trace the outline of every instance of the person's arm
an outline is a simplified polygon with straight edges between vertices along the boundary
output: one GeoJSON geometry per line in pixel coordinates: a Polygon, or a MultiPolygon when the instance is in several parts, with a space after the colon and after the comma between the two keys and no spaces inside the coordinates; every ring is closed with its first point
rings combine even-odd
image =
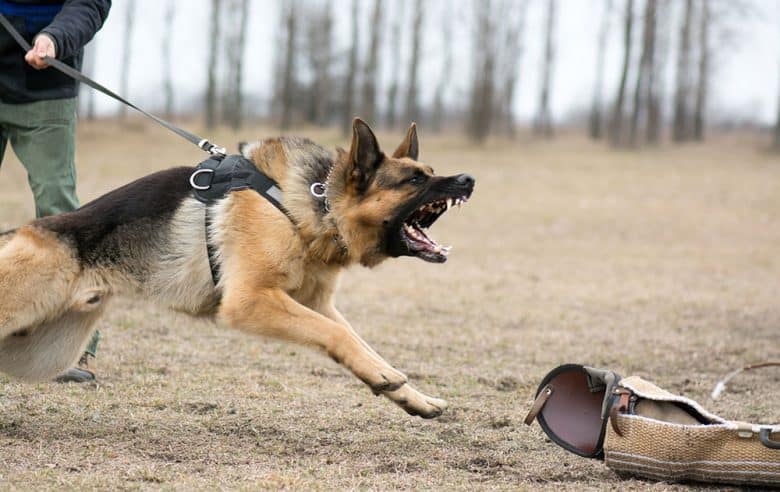
{"type": "MultiPolygon", "coordinates": [[[[56,58],[61,60],[71,57],[85,46],[102,26],[108,14],[111,4],[111,0],[66,0],[61,10],[47,27],[41,30],[36,40],[40,39],[42,34],[48,35],[53,41],[53,47],[56,58]]],[[[31,51],[36,52],[36,46],[31,51]]]]}

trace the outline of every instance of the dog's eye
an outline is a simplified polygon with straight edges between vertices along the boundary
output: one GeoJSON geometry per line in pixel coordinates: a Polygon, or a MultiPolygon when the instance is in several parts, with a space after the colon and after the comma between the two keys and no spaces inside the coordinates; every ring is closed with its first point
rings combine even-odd
{"type": "Polygon", "coordinates": [[[427,180],[427,176],[426,175],[422,173],[418,173],[409,178],[405,179],[405,183],[414,185],[418,185],[422,184],[427,180]]]}

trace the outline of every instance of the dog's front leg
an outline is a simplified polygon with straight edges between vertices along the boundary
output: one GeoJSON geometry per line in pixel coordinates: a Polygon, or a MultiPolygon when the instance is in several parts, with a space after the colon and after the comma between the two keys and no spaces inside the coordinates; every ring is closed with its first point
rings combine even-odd
{"type": "MultiPolygon", "coordinates": [[[[431,397],[420,392],[408,384],[406,384],[395,390],[388,390],[380,392],[385,396],[398,405],[411,415],[416,415],[425,418],[434,418],[440,415],[447,407],[447,401],[440,399],[431,397]]],[[[342,325],[357,337],[364,344],[365,348],[377,357],[381,358],[368,344],[359,337],[349,323],[330,301],[326,301],[322,306],[317,308],[317,311],[334,321],[342,325]]]]}
{"type": "Polygon", "coordinates": [[[324,351],[335,360],[346,367],[371,388],[376,394],[396,391],[406,383],[406,377],[378,356],[350,329],[298,303],[284,292],[278,289],[265,289],[251,292],[243,289],[228,289],[224,296],[220,309],[220,315],[223,320],[233,327],[256,334],[285,340],[318,348],[324,351]]]}

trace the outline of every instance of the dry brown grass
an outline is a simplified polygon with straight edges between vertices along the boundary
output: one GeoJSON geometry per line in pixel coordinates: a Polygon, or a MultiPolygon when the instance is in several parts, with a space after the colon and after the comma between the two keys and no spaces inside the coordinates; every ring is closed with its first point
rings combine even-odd
{"type": "MultiPolygon", "coordinates": [[[[607,489],[673,489],[681,486],[620,480],[599,462],[578,458],[547,442],[538,426],[527,428],[520,424],[539,379],[558,363],[580,361],[646,377],[672,391],[685,393],[727,417],[768,422],[780,420],[779,372],[769,369],[739,378],[721,400],[711,403],[706,395],[719,376],[745,363],[779,357],[780,340],[780,163],[750,142],[722,140],[711,145],[633,152],[613,152],[573,137],[546,143],[497,142],[477,149],[456,138],[427,138],[422,128],[422,157],[442,174],[465,170],[478,177],[475,197],[459,214],[452,212],[433,229],[435,237],[456,247],[443,267],[409,259],[394,260],[372,271],[353,269],[344,277],[339,305],[366,339],[426,392],[449,399],[451,410],[434,422],[409,417],[386,400],[373,397],[363,385],[325,357],[294,346],[257,339],[177,317],[137,300],[119,300],[99,326],[104,335],[99,356],[99,385],[20,384],[0,378],[0,488],[249,489],[258,487],[314,489],[607,489]]],[[[203,155],[154,126],[82,125],[79,138],[80,195],[84,201],[155,169],[197,162],[203,155]]],[[[17,225],[32,216],[31,198],[20,165],[12,158],[4,161],[0,182],[0,227],[17,225]]],[[[220,131],[214,139],[227,145],[265,132],[257,128],[237,136],[220,131]]],[[[343,142],[332,133],[302,131],[331,146],[343,142]]],[[[379,137],[389,148],[401,135],[379,137]]]]}

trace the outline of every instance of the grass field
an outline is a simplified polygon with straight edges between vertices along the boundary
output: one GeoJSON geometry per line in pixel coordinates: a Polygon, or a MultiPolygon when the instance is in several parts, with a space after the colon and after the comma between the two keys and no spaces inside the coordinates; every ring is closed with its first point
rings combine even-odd
{"type": "MultiPolygon", "coordinates": [[[[721,139],[709,144],[635,152],[615,152],[573,136],[547,142],[497,141],[478,149],[455,137],[428,137],[421,131],[422,159],[443,175],[466,170],[477,177],[476,194],[461,212],[452,211],[433,228],[434,238],[455,248],[444,266],[408,259],[392,260],[371,271],[354,267],[343,278],[338,305],[360,333],[422,391],[448,400],[451,408],[436,421],[411,418],[385,399],[375,398],[365,386],[327,358],[299,347],[254,338],[168,313],[138,299],[119,299],[99,325],[103,335],[98,357],[98,385],[19,384],[0,377],[0,489],[252,489],[257,487],[315,489],[425,489],[668,490],[684,486],[620,479],[600,463],[570,455],[547,441],[538,426],[527,428],[521,423],[540,378],[561,362],[582,362],[648,378],[670,391],[687,394],[725,417],[770,423],[780,421],[780,370],[768,369],[739,377],[718,402],[706,396],[719,378],[742,364],[780,358],[780,158],[763,153],[752,139],[721,139]]],[[[84,202],[152,170],[200,161],[203,154],[154,126],[82,125],[78,139],[79,193],[84,202]]],[[[31,219],[33,204],[22,167],[8,155],[0,172],[0,230],[31,219]]],[[[220,130],[213,140],[227,144],[269,133],[256,128],[234,135],[220,130]]],[[[300,131],[331,147],[345,142],[334,133],[300,131]]],[[[382,134],[379,140],[392,149],[402,136],[382,134]]]]}

